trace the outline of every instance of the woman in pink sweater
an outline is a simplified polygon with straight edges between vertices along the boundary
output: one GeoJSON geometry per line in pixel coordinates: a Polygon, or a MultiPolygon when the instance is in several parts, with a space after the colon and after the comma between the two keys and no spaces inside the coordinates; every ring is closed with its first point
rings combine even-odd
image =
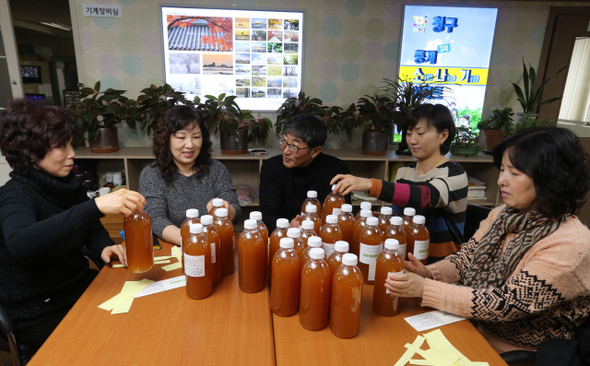
{"type": "Polygon", "coordinates": [[[499,353],[519,349],[534,350],[544,340],[552,338],[572,339],[575,330],[590,315],[590,231],[573,213],[584,203],[584,197],[590,186],[588,158],[576,136],[569,130],[553,127],[540,127],[523,130],[503,140],[493,151],[494,163],[500,170],[498,182],[505,205],[494,209],[475,234],[458,252],[434,264],[425,266],[413,258],[406,263],[406,274],[389,276],[386,285],[393,296],[422,297],[422,306],[430,307],[476,320],[481,332],[499,353]]]}

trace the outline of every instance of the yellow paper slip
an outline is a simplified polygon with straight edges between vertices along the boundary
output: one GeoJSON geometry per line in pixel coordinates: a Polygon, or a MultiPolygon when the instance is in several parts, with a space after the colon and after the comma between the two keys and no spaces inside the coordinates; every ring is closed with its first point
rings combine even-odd
{"type": "Polygon", "coordinates": [[[167,265],[162,267],[165,271],[171,271],[180,268],[182,268],[182,255],[179,249],[179,247],[174,246],[171,250],[172,257],[176,257],[178,261],[178,262],[167,265]]]}
{"type": "Polygon", "coordinates": [[[100,308],[107,311],[111,311],[111,314],[115,314],[128,313],[133,301],[135,294],[150,284],[154,282],[154,281],[147,279],[143,279],[139,281],[126,281],[120,293],[108,300],[98,306],[100,308]]]}

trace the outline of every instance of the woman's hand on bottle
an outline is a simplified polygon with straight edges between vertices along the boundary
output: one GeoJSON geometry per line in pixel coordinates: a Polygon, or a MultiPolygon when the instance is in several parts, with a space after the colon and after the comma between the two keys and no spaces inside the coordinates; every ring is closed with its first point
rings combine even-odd
{"type": "Polygon", "coordinates": [[[301,215],[296,215],[296,217],[291,220],[289,226],[291,228],[299,228],[301,224],[301,215]]]}
{"type": "Polygon", "coordinates": [[[392,297],[423,297],[424,286],[425,278],[415,273],[410,272],[406,272],[402,274],[389,274],[384,285],[389,291],[389,295],[392,297]]]}
{"type": "MultiPolygon", "coordinates": [[[[224,206],[228,211],[228,218],[232,221],[235,216],[235,209],[229,202],[224,200],[223,202],[224,206]]],[[[213,215],[213,199],[208,202],[206,206],[207,212],[211,215],[213,215]]]]}
{"type": "Polygon", "coordinates": [[[427,278],[434,278],[430,270],[411,253],[408,253],[408,258],[409,260],[404,263],[405,270],[416,274],[422,277],[427,278]]]}
{"type": "Polygon", "coordinates": [[[117,244],[115,245],[109,246],[103,249],[102,254],[101,252],[101,257],[105,263],[110,263],[112,259],[117,259],[123,264],[127,267],[127,261],[126,252],[122,245],[117,244]]]}
{"type": "Polygon", "coordinates": [[[116,191],[99,197],[95,199],[96,204],[101,212],[106,215],[109,214],[121,214],[127,217],[136,211],[143,212],[144,205],[146,204],[146,200],[140,193],[124,189],[120,189],[116,191]]]}
{"type": "Polygon", "coordinates": [[[336,184],[334,192],[343,196],[349,194],[353,191],[367,191],[371,190],[372,184],[371,180],[366,178],[357,177],[349,174],[338,174],[332,179],[330,183],[331,185],[336,184]]]}

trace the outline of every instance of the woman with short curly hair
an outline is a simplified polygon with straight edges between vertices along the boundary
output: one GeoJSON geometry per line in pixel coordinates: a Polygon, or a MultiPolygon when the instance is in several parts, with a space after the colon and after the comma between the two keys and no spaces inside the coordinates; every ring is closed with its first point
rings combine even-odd
{"type": "Polygon", "coordinates": [[[180,245],[180,227],[185,219],[187,209],[196,208],[202,216],[211,209],[213,198],[222,198],[232,220],[236,223],[241,212],[234,185],[228,170],[223,164],[212,158],[212,145],[209,132],[205,126],[202,118],[193,106],[179,105],[169,109],[158,122],[153,139],[153,151],[156,161],[142,169],[140,176],[140,192],[146,197],[147,203],[146,209],[152,220],[153,233],[168,242],[180,245]]]}

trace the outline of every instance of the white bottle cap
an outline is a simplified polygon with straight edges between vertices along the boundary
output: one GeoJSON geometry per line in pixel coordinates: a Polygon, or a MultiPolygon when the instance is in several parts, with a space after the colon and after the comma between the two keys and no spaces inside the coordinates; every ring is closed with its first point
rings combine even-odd
{"type": "Polygon", "coordinates": [[[227,217],[229,216],[228,209],[224,208],[220,208],[215,211],[215,215],[219,217],[227,217]]]}
{"type": "Polygon", "coordinates": [[[342,214],[342,212],[341,208],[333,208],[332,215],[338,216],[342,214]]]}
{"type": "Polygon", "coordinates": [[[196,209],[187,209],[186,212],[186,217],[189,218],[198,218],[199,214],[198,210],[196,209]]]}
{"type": "Polygon", "coordinates": [[[292,238],[281,238],[280,241],[280,248],[287,249],[293,248],[294,246],[294,242],[292,238]]]}
{"type": "Polygon", "coordinates": [[[289,224],[289,220],[284,218],[280,218],[276,220],[276,227],[283,229],[288,228],[289,224]]]}
{"type": "Polygon", "coordinates": [[[309,219],[307,219],[302,222],[301,227],[306,230],[313,230],[315,227],[315,225],[313,221],[309,219]]]}
{"type": "Polygon", "coordinates": [[[313,248],[309,251],[309,255],[311,259],[319,260],[320,259],[324,259],[324,249],[320,248],[313,248]]]}
{"type": "Polygon", "coordinates": [[[372,205],[371,202],[365,201],[364,201],[360,203],[361,210],[363,209],[367,209],[371,210],[372,209],[372,205]]]}
{"type": "Polygon", "coordinates": [[[326,216],[326,223],[331,224],[337,224],[338,222],[338,216],[331,214],[333,215],[330,215],[326,216]]]}
{"type": "Polygon", "coordinates": [[[395,239],[390,238],[385,240],[384,247],[389,250],[395,250],[399,249],[400,245],[399,246],[399,241],[395,239]]]}
{"type": "Polygon", "coordinates": [[[307,197],[310,198],[317,198],[317,191],[313,190],[309,190],[308,192],[307,190],[307,197]]]}
{"type": "Polygon", "coordinates": [[[345,253],[343,256],[342,260],[342,264],[349,266],[356,266],[358,262],[358,258],[355,254],[349,253],[345,253]]]}
{"type": "Polygon", "coordinates": [[[223,207],[224,205],[224,200],[220,198],[214,198],[212,201],[212,206],[215,207],[223,207]]]}
{"type": "Polygon", "coordinates": [[[382,206],[380,212],[382,215],[386,215],[388,216],[392,215],[393,212],[392,207],[388,206],[382,206]]]}
{"type": "Polygon", "coordinates": [[[360,214],[361,217],[363,217],[367,218],[372,216],[372,211],[369,209],[361,209],[360,214]]]}
{"type": "Polygon", "coordinates": [[[391,216],[390,223],[393,225],[399,226],[403,224],[403,218],[399,216],[393,216],[392,218],[391,216]]]}
{"type": "Polygon", "coordinates": [[[256,221],[257,220],[249,219],[244,221],[244,228],[250,230],[252,230],[257,229],[258,225],[256,221]]]}
{"type": "Polygon", "coordinates": [[[336,184],[334,184],[331,186],[331,190],[334,191],[336,187],[336,184]]]}
{"type": "Polygon", "coordinates": [[[201,224],[191,224],[189,228],[191,234],[203,233],[203,225],[201,224]]]}
{"type": "Polygon", "coordinates": [[[308,240],[307,245],[310,247],[322,247],[322,240],[320,237],[316,236],[312,236],[308,238],[308,240]]]}
{"type": "Polygon", "coordinates": [[[414,208],[410,207],[406,207],[403,212],[404,216],[414,216],[416,214],[416,210],[414,208]]]}
{"type": "Polygon", "coordinates": [[[335,251],[341,253],[345,253],[349,251],[349,243],[343,240],[342,240],[335,242],[335,251]]]}
{"type": "Polygon", "coordinates": [[[341,207],[342,211],[346,213],[348,213],[352,212],[353,208],[351,204],[343,204],[341,207]]]}
{"type": "Polygon", "coordinates": [[[377,217],[371,216],[372,217],[368,217],[366,222],[368,226],[378,226],[379,222],[379,219],[377,217]]]}
{"type": "Polygon", "coordinates": [[[249,218],[253,220],[259,221],[262,220],[262,213],[259,211],[252,211],[249,218]]]}
{"type": "Polygon", "coordinates": [[[313,205],[306,205],[305,209],[306,211],[306,213],[317,213],[317,206],[313,205]]]}
{"type": "Polygon", "coordinates": [[[289,228],[287,231],[287,236],[290,238],[300,238],[301,234],[300,233],[300,229],[298,228],[289,228]]]}
{"type": "Polygon", "coordinates": [[[204,225],[211,225],[213,222],[213,216],[209,215],[205,215],[201,217],[201,223],[204,225]]]}
{"type": "Polygon", "coordinates": [[[413,223],[416,224],[421,225],[425,224],[425,217],[421,215],[417,215],[413,217],[413,223]]]}

